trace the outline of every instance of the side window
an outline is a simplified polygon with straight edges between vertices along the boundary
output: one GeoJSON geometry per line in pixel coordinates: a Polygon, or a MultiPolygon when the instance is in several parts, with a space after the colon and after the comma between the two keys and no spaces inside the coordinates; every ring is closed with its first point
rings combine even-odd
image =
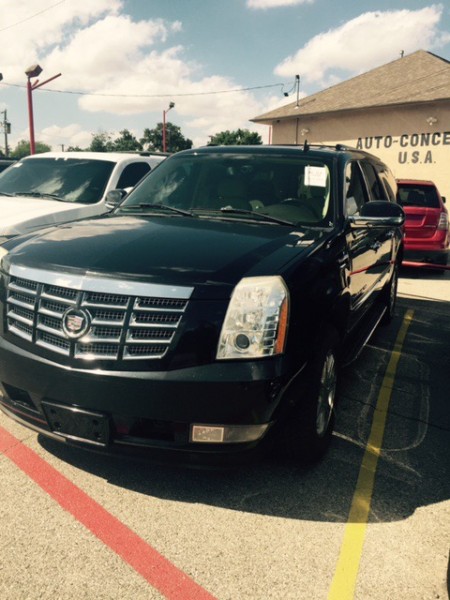
{"type": "Polygon", "coordinates": [[[381,181],[387,194],[388,198],[391,202],[397,202],[397,185],[393,175],[389,170],[383,170],[378,173],[381,181]]]}
{"type": "Polygon", "coordinates": [[[126,166],[120,176],[119,180],[117,184],[117,188],[122,189],[132,187],[146,175],[151,169],[149,164],[145,162],[138,162],[136,163],[132,163],[126,166]]]}
{"type": "Polygon", "coordinates": [[[345,209],[348,216],[359,214],[361,208],[368,200],[367,192],[360,167],[357,161],[353,161],[347,164],[345,174],[345,209]]]}
{"type": "Polygon", "coordinates": [[[363,161],[361,164],[367,183],[369,190],[370,195],[372,200],[388,200],[385,191],[379,179],[376,171],[374,167],[371,163],[367,161],[363,161]]]}

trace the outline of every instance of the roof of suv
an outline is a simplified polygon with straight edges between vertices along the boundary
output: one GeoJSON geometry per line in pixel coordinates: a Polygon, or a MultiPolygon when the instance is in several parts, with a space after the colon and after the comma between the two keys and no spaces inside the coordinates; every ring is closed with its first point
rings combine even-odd
{"type": "Polygon", "coordinates": [[[111,160],[115,161],[130,160],[135,160],[141,158],[145,160],[149,158],[163,159],[167,157],[167,154],[162,153],[140,152],[100,152],[78,151],[69,151],[65,152],[59,151],[61,152],[46,152],[26,157],[26,159],[47,158],[85,158],[91,160],[111,160]]]}
{"type": "Polygon", "coordinates": [[[296,154],[300,152],[305,153],[311,152],[318,156],[329,157],[332,155],[349,155],[363,157],[369,157],[378,162],[382,162],[378,157],[362,150],[340,144],[332,145],[309,144],[306,142],[301,145],[276,144],[266,145],[211,145],[183,151],[176,154],[193,154],[226,153],[261,154],[273,153],[274,154],[282,152],[296,154]]]}

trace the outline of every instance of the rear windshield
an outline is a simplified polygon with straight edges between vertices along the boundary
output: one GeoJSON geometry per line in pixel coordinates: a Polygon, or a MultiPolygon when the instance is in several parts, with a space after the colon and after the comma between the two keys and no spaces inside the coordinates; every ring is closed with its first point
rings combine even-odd
{"type": "Polygon", "coordinates": [[[111,161],[103,160],[68,158],[34,158],[15,163],[13,166],[0,174],[0,193],[15,194],[20,195],[20,193],[29,194],[33,193],[54,195],[67,202],[73,202],[87,204],[95,203],[101,200],[115,164],[111,161]]]}
{"type": "Polygon", "coordinates": [[[227,218],[242,218],[237,210],[266,216],[280,219],[296,224],[300,223],[327,226],[331,225],[333,210],[331,199],[330,167],[322,161],[301,156],[237,153],[223,154],[211,152],[207,154],[176,155],[166,160],[140,184],[135,188],[118,210],[130,211],[134,207],[148,203],[187,210],[198,216],[206,218],[218,212],[227,212],[227,218]],[[232,209],[237,209],[235,215],[232,209]]]}
{"type": "Polygon", "coordinates": [[[435,188],[431,186],[425,185],[400,184],[398,188],[399,203],[403,206],[410,206],[421,207],[436,208],[440,207],[439,199],[435,188]]]}

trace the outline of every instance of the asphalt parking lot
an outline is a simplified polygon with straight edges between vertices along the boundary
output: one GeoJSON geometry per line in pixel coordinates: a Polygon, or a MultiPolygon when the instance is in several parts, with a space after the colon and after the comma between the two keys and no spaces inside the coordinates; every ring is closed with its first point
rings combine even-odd
{"type": "Polygon", "coordinates": [[[321,464],[310,470],[272,460],[234,471],[217,472],[186,470],[94,455],[44,439],[0,414],[0,596],[1,600],[44,599],[139,599],[298,600],[426,600],[448,598],[450,530],[450,274],[412,271],[403,271],[396,317],[390,327],[378,329],[357,361],[342,371],[336,429],[330,451],[321,464]]]}

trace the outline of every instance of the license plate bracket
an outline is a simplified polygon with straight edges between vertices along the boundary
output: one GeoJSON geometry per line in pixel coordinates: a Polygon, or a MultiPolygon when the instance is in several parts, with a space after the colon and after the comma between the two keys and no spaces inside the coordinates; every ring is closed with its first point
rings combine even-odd
{"type": "Polygon", "coordinates": [[[59,404],[45,401],[41,404],[49,426],[53,433],[67,439],[83,442],[100,446],[108,446],[110,433],[109,420],[107,415],[93,411],[89,411],[75,407],[66,406],[59,404]]]}

